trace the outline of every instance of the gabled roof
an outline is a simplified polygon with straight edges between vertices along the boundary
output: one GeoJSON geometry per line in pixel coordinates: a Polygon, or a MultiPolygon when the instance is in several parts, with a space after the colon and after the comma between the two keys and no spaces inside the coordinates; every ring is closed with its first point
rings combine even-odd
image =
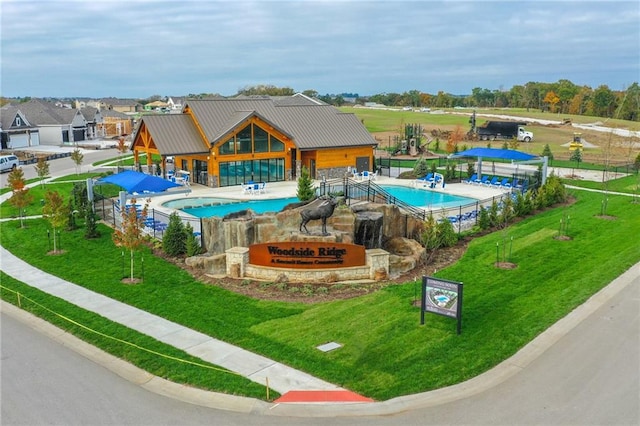
{"type": "Polygon", "coordinates": [[[158,151],[164,155],[204,154],[209,153],[209,149],[204,143],[197,129],[190,116],[183,114],[173,114],[169,115],[147,115],[141,118],[140,126],[146,126],[146,128],[151,135],[158,151]]]}
{"type": "Polygon", "coordinates": [[[110,117],[110,118],[131,119],[131,116],[121,112],[114,110],[105,109],[101,109],[100,112],[103,118],[110,117]]]}
{"type": "Polygon", "coordinates": [[[99,110],[97,108],[89,106],[87,106],[80,109],[80,110],[85,119],[86,120],[90,122],[94,121],[97,114],[99,110]]]}
{"type": "Polygon", "coordinates": [[[190,108],[202,129],[209,143],[216,144],[234,127],[253,113],[285,134],[290,135],[300,150],[306,150],[327,148],[377,145],[376,141],[370,134],[355,115],[342,112],[332,106],[304,96],[278,98],[260,97],[248,97],[228,99],[187,100],[184,108],[190,108]]]}
{"type": "Polygon", "coordinates": [[[77,112],[76,109],[63,108],[55,106],[53,103],[47,102],[37,99],[33,99],[25,103],[20,104],[20,109],[32,125],[40,126],[41,125],[50,125],[71,124],[77,112]]]}
{"type": "Polygon", "coordinates": [[[103,98],[101,101],[103,104],[115,106],[135,106],[141,104],[137,101],[132,99],[122,99],[110,97],[111,98],[103,98]]]}

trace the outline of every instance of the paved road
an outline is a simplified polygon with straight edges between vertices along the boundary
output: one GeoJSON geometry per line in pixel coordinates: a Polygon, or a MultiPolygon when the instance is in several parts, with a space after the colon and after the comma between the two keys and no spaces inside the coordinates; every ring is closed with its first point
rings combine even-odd
{"type": "MultiPolygon", "coordinates": [[[[81,171],[85,173],[88,169],[94,170],[91,166],[92,163],[106,159],[117,158],[119,154],[116,149],[110,148],[111,149],[93,150],[82,150],[84,157],[81,167],[81,171]]],[[[50,176],[64,176],[70,174],[74,174],[76,171],[74,161],[69,157],[65,157],[49,161],[50,176]]],[[[21,165],[26,180],[39,177],[35,169],[35,164],[21,165]]],[[[7,185],[7,179],[9,172],[0,174],[0,187],[4,189],[7,185]]],[[[51,152],[62,152],[60,148],[52,147],[51,152]]]]}
{"type": "MultiPolygon", "coordinates": [[[[269,424],[292,425],[444,425],[639,425],[640,418],[640,263],[632,268],[633,277],[607,293],[596,296],[597,303],[587,304],[578,309],[585,318],[575,324],[562,326],[545,338],[557,341],[542,354],[536,353],[535,343],[526,355],[503,373],[508,377],[492,387],[478,386],[479,392],[462,399],[456,399],[461,389],[477,386],[471,383],[461,385],[457,390],[434,397],[430,392],[377,404],[395,407],[399,414],[382,416],[364,415],[342,406],[308,405],[268,406],[257,404],[253,413],[237,413],[192,405],[158,395],[120,377],[34,330],[33,319],[27,325],[2,312],[2,390],[2,425],[64,424],[69,425],[153,425],[176,424],[265,425],[269,424]]],[[[378,412],[374,403],[370,412],[378,412]]]]}

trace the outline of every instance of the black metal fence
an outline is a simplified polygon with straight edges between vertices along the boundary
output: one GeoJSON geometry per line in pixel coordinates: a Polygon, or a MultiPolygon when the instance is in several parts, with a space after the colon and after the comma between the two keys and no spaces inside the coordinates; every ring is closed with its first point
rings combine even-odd
{"type": "MultiPolygon", "coordinates": [[[[94,211],[103,221],[110,224],[115,228],[120,228],[122,221],[122,213],[118,201],[110,198],[97,197],[94,203],[94,211]]],[[[161,240],[168,226],[171,213],[153,208],[148,208],[145,220],[144,232],[154,238],[161,240]]],[[[202,227],[202,218],[180,215],[179,216],[184,225],[190,224],[193,229],[193,232],[199,241],[201,246],[204,246],[202,227]]],[[[135,207],[140,210],[144,207],[139,205],[135,207]]]]}

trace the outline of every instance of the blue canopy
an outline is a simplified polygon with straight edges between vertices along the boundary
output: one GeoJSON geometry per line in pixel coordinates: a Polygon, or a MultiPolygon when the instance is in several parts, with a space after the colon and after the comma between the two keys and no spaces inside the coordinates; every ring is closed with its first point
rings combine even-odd
{"type": "Polygon", "coordinates": [[[126,171],[105,177],[99,180],[99,183],[110,183],[121,187],[131,194],[136,193],[153,192],[151,193],[162,192],[173,187],[179,187],[181,185],[156,176],[155,176],[133,171],[126,171]]]}
{"type": "Polygon", "coordinates": [[[479,157],[503,159],[518,161],[525,161],[538,158],[538,157],[530,154],[518,151],[506,149],[480,148],[474,148],[454,154],[450,157],[479,157]]]}

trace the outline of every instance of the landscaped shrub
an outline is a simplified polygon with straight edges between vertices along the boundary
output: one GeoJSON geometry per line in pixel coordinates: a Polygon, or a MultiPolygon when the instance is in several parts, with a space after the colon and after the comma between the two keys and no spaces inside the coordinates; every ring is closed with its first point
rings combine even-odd
{"type": "Polygon", "coordinates": [[[485,230],[489,229],[491,225],[489,216],[489,212],[488,209],[483,206],[482,205],[479,212],[478,225],[479,226],[481,230],[485,230]]]}
{"type": "Polygon", "coordinates": [[[185,252],[188,257],[195,256],[201,253],[202,250],[199,244],[198,238],[194,233],[193,228],[189,222],[185,226],[185,252]]]}
{"type": "Polygon", "coordinates": [[[443,220],[437,224],[438,240],[440,247],[451,247],[456,245],[458,241],[458,236],[454,228],[452,223],[448,220],[443,220]]]}
{"type": "Polygon", "coordinates": [[[426,176],[429,171],[429,166],[427,160],[423,158],[419,158],[415,163],[413,171],[415,176],[419,178],[426,176]]]}
{"type": "Polygon", "coordinates": [[[186,253],[186,238],[185,227],[176,211],[170,215],[168,226],[163,236],[163,251],[170,256],[178,256],[186,253]]]}
{"type": "Polygon", "coordinates": [[[300,201],[307,201],[313,199],[315,195],[315,192],[313,188],[313,183],[310,177],[309,170],[304,166],[302,166],[301,171],[300,177],[298,179],[297,196],[300,201]]]}

